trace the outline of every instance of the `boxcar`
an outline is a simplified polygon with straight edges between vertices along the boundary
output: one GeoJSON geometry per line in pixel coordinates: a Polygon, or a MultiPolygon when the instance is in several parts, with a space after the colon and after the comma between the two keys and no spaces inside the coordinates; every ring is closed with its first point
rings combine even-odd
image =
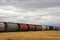
{"type": "Polygon", "coordinates": [[[49,26],[46,26],[46,30],[49,30],[49,26]]]}
{"type": "Polygon", "coordinates": [[[49,30],[53,30],[53,26],[49,26],[49,30]]]}
{"type": "Polygon", "coordinates": [[[42,30],[46,31],[44,30],[46,30],[46,25],[42,25],[42,30]]]}
{"type": "Polygon", "coordinates": [[[22,24],[18,24],[19,27],[19,31],[27,31],[28,29],[28,28],[27,24],[20,23],[22,24]]]}
{"type": "Polygon", "coordinates": [[[53,30],[55,30],[55,26],[53,26],[53,30]]]}
{"type": "Polygon", "coordinates": [[[18,25],[15,23],[7,23],[7,25],[6,30],[9,31],[17,31],[18,29],[18,25]]]}
{"type": "Polygon", "coordinates": [[[58,30],[59,28],[60,27],[55,27],[55,30],[58,30]]]}
{"type": "Polygon", "coordinates": [[[58,27],[58,30],[60,30],[60,27],[58,27]]]}
{"type": "Polygon", "coordinates": [[[28,30],[30,31],[34,31],[36,27],[34,24],[27,24],[28,26],[28,30]]]}
{"type": "Polygon", "coordinates": [[[36,30],[38,31],[42,30],[42,25],[36,25],[36,30]]]}
{"type": "Polygon", "coordinates": [[[0,22],[0,31],[5,31],[5,24],[2,22],[0,22]]]}

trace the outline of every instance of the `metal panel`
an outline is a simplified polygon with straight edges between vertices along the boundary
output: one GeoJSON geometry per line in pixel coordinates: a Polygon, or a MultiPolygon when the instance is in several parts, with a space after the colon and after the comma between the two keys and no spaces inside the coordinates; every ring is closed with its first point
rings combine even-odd
{"type": "Polygon", "coordinates": [[[8,31],[16,31],[18,29],[18,25],[14,23],[7,23],[7,27],[8,25],[7,30],[8,31]]]}
{"type": "Polygon", "coordinates": [[[28,28],[27,24],[19,24],[19,30],[26,31],[28,28]]]}
{"type": "Polygon", "coordinates": [[[29,28],[30,32],[31,31],[35,30],[35,25],[33,24],[28,24],[29,28]]]}
{"type": "Polygon", "coordinates": [[[42,30],[42,26],[40,25],[36,25],[36,30],[42,30]]]}
{"type": "Polygon", "coordinates": [[[5,24],[1,22],[0,23],[0,31],[5,31],[5,24]]]}

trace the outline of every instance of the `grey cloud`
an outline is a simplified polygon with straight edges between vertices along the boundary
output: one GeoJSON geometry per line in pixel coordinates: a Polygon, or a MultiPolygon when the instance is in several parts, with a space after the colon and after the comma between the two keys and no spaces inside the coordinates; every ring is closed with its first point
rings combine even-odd
{"type": "Polygon", "coordinates": [[[2,1],[0,1],[0,5],[10,5],[15,6],[19,8],[28,9],[35,9],[44,8],[51,7],[60,6],[60,0],[5,0],[5,2],[6,3],[3,2],[4,0],[2,1]]]}

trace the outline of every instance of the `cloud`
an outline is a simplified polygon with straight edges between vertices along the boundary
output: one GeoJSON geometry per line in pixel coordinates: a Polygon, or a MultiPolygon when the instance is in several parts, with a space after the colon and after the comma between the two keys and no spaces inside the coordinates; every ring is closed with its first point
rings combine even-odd
{"type": "Polygon", "coordinates": [[[13,6],[3,6],[3,7],[0,7],[0,14],[2,15],[0,17],[1,17],[1,19],[6,19],[2,21],[23,22],[23,23],[34,23],[34,24],[41,24],[41,23],[51,23],[54,24],[54,23],[60,23],[59,21],[60,20],[60,16],[57,16],[60,15],[59,12],[58,15],[55,14],[60,11],[60,7],[55,7],[53,8],[53,7],[52,8],[38,9],[34,11],[26,11],[26,14],[25,11],[23,9],[19,9],[13,6]],[[21,12],[19,10],[21,10],[21,12]],[[56,10],[56,9],[58,9],[56,10]],[[5,7],[5,8],[4,8],[5,7]]]}
{"type": "Polygon", "coordinates": [[[25,23],[38,24],[42,24],[51,25],[49,24],[53,25],[60,24],[59,20],[60,22],[60,0],[0,0],[0,21],[7,21],[12,22],[25,23]]]}
{"type": "Polygon", "coordinates": [[[4,5],[2,6],[6,5],[10,5],[15,6],[19,8],[30,9],[28,10],[35,9],[44,8],[51,7],[60,6],[60,0],[0,0],[0,5],[4,5]]]}

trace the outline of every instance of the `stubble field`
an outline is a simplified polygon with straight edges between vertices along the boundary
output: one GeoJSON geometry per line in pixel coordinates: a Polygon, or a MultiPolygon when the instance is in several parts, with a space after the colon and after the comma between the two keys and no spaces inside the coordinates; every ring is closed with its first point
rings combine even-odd
{"type": "Polygon", "coordinates": [[[60,31],[29,31],[25,32],[4,32],[0,33],[0,40],[60,40],[60,31]]]}

